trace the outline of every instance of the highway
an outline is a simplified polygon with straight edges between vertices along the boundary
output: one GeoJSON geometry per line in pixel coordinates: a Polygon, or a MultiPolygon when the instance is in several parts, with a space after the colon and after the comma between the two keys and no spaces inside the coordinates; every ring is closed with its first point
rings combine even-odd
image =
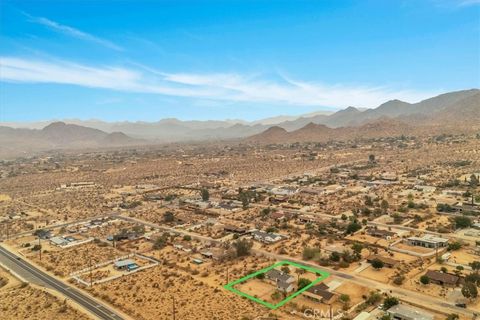
{"type": "Polygon", "coordinates": [[[0,246],[0,262],[12,269],[16,273],[29,280],[35,283],[41,284],[57,291],[66,297],[74,301],[89,311],[94,315],[100,319],[113,320],[122,320],[123,318],[114,311],[101,304],[87,295],[72,287],[65,283],[60,281],[37,268],[23,259],[13,254],[2,246],[0,246]]]}

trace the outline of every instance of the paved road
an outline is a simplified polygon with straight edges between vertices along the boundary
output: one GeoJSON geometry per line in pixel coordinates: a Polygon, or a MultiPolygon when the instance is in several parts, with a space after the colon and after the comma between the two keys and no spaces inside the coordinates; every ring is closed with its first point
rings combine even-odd
{"type": "MultiPolygon", "coordinates": [[[[98,219],[104,218],[112,216],[112,212],[111,214],[107,214],[91,217],[78,220],[74,221],[66,222],[57,224],[53,224],[48,226],[43,227],[40,229],[46,230],[50,230],[69,226],[82,223],[93,220],[98,219]]],[[[0,241],[4,240],[13,239],[19,238],[24,236],[31,235],[36,231],[34,230],[30,230],[28,231],[24,231],[19,233],[11,234],[7,238],[6,234],[0,236],[0,241]]],[[[8,227],[8,223],[3,223],[4,227],[8,227]]],[[[2,225],[1,223],[0,226],[2,225]]]]}
{"type": "Polygon", "coordinates": [[[38,284],[44,285],[55,290],[74,301],[101,319],[112,320],[122,320],[123,318],[116,313],[80,291],[50,276],[24,260],[8,251],[4,247],[0,246],[0,261],[21,276],[28,280],[38,284]]]}
{"type": "MultiPolygon", "coordinates": [[[[252,253],[265,256],[277,260],[286,260],[317,268],[325,269],[332,275],[352,282],[368,288],[378,289],[384,292],[390,293],[404,301],[406,301],[417,305],[421,305],[434,310],[442,311],[446,313],[457,313],[469,317],[474,317],[474,311],[457,307],[453,304],[441,299],[426,295],[422,293],[405,289],[362,277],[353,273],[349,273],[332,269],[327,267],[321,267],[317,264],[283,255],[272,253],[264,250],[252,249],[252,253]]],[[[202,241],[220,244],[220,240],[200,235],[187,231],[164,226],[153,223],[146,222],[142,220],[130,217],[121,216],[117,216],[117,218],[132,222],[138,223],[161,230],[174,232],[190,236],[194,239],[202,241]]]]}
{"type": "MultiPolygon", "coordinates": [[[[421,230],[414,228],[402,225],[394,224],[386,224],[373,221],[370,221],[366,223],[369,226],[381,227],[386,229],[390,228],[407,231],[424,233],[446,238],[472,242],[476,240],[476,238],[457,234],[453,233],[440,233],[427,230],[421,230]]],[[[283,211],[292,213],[301,214],[310,214],[318,217],[327,218],[325,219],[339,218],[339,216],[333,216],[328,214],[315,212],[307,212],[296,209],[284,208],[283,211]]],[[[249,205],[252,207],[265,208],[269,207],[269,205],[261,204],[256,204],[254,203],[249,205]]]]}
{"type": "Polygon", "coordinates": [[[474,317],[474,312],[473,310],[456,307],[453,303],[450,303],[442,299],[430,296],[417,292],[386,284],[373,280],[364,278],[355,274],[343,272],[322,266],[299,259],[292,258],[287,256],[268,252],[263,250],[253,249],[251,252],[262,255],[278,260],[285,260],[309,266],[326,270],[332,275],[339,277],[368,288],[377,289],[381,290],[383,292],[389,293],[404,301],[405,301],[433,310],[442,311],[446,313],[455,313],[470,317],[474,317]]]}
{"type": "Polygon", "coordinates": [[[387,228],[392,228],[407,231],[415,232],[419,232],[433,235],[445,238],[474,242],[477,238],[473,237],[462,235],[451,233],[440,233],[427,230],[421,230],[414,228],[406,226],[394,224],[387,224],[376,222],[368,222],[367,225],[375,226],[380,227],[387,228]]]}

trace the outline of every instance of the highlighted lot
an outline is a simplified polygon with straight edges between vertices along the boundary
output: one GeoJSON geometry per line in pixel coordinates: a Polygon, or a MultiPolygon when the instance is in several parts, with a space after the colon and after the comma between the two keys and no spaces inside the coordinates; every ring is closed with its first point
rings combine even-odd
{"type": "Polygon", "coordinates": [[[241,296],[249,299],[267,307],[273,310],[278,308],[282,306],[299,295],[313,286],[326,279],[331,275],[328,272],[314,268],[288,261],[281,261],[273,265],[255,272],[237,280],[231,282],[224,286],[224,288],[241,296]],[[238,290],[233,286],[240,284],[261,274],[263,274],[275,268],[285,266],[291,266],[296,267],[315,274],[320,277],[317,278],[308,285],[286,297],[286,298],[276,304],[273,304],[248,294],[238,290]]]}

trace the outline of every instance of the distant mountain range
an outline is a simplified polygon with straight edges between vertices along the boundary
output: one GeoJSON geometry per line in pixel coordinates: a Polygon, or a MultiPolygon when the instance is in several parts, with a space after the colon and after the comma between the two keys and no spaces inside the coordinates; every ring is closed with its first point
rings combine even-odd
{"type": "Polygon", "coordinates": [[[281,116],[250,122],[240,120],[210,121],[183,121],[175,119],[165,119],[155,122],[115,122],[111,123],[98,120],[71,120],[28,123],[0,123],[0,156],[15,154],[29,154],[41,150],[109,147],[128,146],[155,143],[213,140],[245,139],[245,141],[263,143],[305,141],[324,141],[334,139],[349,139],[361,137],[372,137],[404,134],[438,132],[452,130],[457,131],[480,130],[480,89],[467,90],[447,93],[412,104],[397,100],[391,100],[374,109],[361,110],[354,107],[349,107],[334,113],[326,112],[318,112],[296,117],[288,116],[281,116]]]}
{"type": "Polygon", "coordinates": [[[97,148],[104,147],[114,147],[134,145],[145,144],[145,140],[131,138],[120,132],[107,133],[101,130],[73,124],[67,124],[63,122],[54,122],[41,129],[9,128],[11,127],[0,126],[0,156],[11,155],[30,155],[36,152],[45,150],[60,149],[97,148]]]}
{"type": "Polygon", "coordinates": [[[464,133],[480,131],[480,90],[475,89],[444,94],[413,104],[395,100],[384,103],[377,108],[360,111],[352,107],[340,111],[326,117],[322,116],[295,120],[296,124],[308,122],[305,126],[295,130],[287,131],[284,124],[271,127],[259,134],[249,137],[246,141],[263,143],[301,142],[307,141],[322,142],[330,140],[340,140],[362,138],[369,138],[406,135],[419,135],[441,133],[464,133]]]}

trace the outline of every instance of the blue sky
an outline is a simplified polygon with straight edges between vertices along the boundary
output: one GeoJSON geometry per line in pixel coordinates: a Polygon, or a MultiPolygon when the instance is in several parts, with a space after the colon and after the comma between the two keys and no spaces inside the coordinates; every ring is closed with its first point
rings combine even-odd
{"type": "Polygon", "coordinates": [[[242,119],[251,120],[282,114],[299,114],[320,110],[335,110],[349,106],[374,107],[390,99],[398,98],[412,103],[442,92],[480,87],[480,0],[386,0],[278,1],[72,1],[16,1],[2,0],[0,4],[0,122],[75,118],[86,119],[154,121],[169,117],[184,119],[242,119]]]}

